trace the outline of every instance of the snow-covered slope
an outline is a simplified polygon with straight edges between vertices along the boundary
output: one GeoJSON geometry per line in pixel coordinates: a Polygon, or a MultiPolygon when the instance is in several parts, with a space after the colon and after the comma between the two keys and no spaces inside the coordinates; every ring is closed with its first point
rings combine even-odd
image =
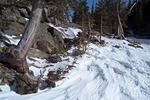
{"type": "MultiPolygon", "coordinates": [[[[49,89],[41,90],[40,89],[38,93],[27,95],[19,95],[10,90],[8,86],[7,85],[3,86],[1,86],[2,92],[0,92],[0,100],[150,100],[150,40],[138,40],[142,42],[142,45],[143,49],[139,48],[136,48],[128,46],[128,42],[126,41],[111,39],[106,38],[102,38],[106,40],[107,44],[104,46],[97,45],[93,44],[89,44],[86,53],[76,58],[68,57],[71,61],[69,62],[76,61],[76,63],[74,63],[75,68],[65,75],[65,79],[61,80],[57,82],[57,87],[49,89]],[[120,47],[119,48],[115,47],[116,45],[120,47]]],[[[38,74],[39,69],[30,68],[38,74]]],[[[42,65],[46,65],[44,61],[42,65]]],[[[63,63],[67,65],[67,62],[63,63]]],[[[57,63],[57,66],[59,66],[59,63],[57,63]]],[[[39,61],[41,60],[36,60],[39,61]]]]}

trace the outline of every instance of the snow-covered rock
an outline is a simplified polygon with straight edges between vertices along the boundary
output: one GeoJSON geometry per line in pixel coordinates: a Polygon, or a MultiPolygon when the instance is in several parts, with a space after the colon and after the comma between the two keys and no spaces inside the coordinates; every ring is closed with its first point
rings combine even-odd
{"type": "Polygon", "coordinates": [[[52,27],[61,33],[61,34],[63,38],[72,39],[76,38],[79,32],[82,32],[82,30],[77,28],[69,27],[67,28],[57,27],[50,23],[48,25],[52,27]]]}

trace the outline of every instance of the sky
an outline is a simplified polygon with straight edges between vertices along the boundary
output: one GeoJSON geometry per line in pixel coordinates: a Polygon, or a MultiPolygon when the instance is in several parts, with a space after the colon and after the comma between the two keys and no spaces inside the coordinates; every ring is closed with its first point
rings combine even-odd
{"type": "Polygon", "coordinates": [[[94,2],[95,5],[98,1],[99,0],[97,0],[87,0],[88,2],[88,6],[91,8],[94,2]]]}
{"type": "MultiPolygon", "coordinates": [[[[98,1],[99,0],[97,0],[87,0],[89,8],[90,7],[91,8],[94,2],[95,5],[98,1]]],[[[127,0],[123,0],[127,2],[129,1],[127,0]]]]}

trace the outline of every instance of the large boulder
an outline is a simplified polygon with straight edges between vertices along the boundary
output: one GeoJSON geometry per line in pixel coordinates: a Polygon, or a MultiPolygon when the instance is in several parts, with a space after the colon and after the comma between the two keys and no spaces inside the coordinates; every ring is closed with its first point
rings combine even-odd
{"type": "Polygon", "coordinates": [[[11,35],[20,36],[21,32],[22,34],[25,28],[24,25],[21,24],[17,22],[9,22],[8,26],[7,24],[7,29],[4,30],[5,33],[9,35],[11,35]]]}
{"type": "Polygon", "coordinates": [[[38,49],[32,48],[31,47],[28,53],[28,57],[42,58],[48,58],[49,56],[50,55],[38,49]]]}
{"type": "Polygon", "coordinates": [[[4,33],[11,35],[15,35],[17,36],[21,34],[22,33],[23,33],[25,26],[26,22],[25,18],[23,18],[20,14],[20,13],[16,7],[10,7],[8,8],[1,8],[0,11],[1,12],[0,17],[0,29],[4,31],[4,33]]]}
{"type": "MultiPolygon", "coordinates": [[[[31,9],[30,3],[29,2],[28,6],[24,6],[28,4],[25,4],[24,2],[15,0],[11,0],[13,4],[15,1],[16,3],[14,5],[16,6],[8,6],[10,5],[10,1],[8,0],[0,0],[0,5],[6,5],[0,7],[0,30],[1,30],[5,33],[11,35],[19,36],[24,32],[25,28],[26,25],[28,21],[27,18],[29,18],[31,9]],[[22,3],[18,3],[18,2],[22,2],[22,3]]],[[[43,22],[44,23],[40,23],[40,25],[37,31],[37,35],[34,41],[32,48],[34,48],[35,49],[30,49],[30,51],[29,55],[38,56],[38,57],[44,53],[44,57],[46,56],[45,54],[58,53],[63,53],[65,51],[65,47],[63,41],[63,39],[58,35],[53,35],[53,33],[49,31],[49,25],[43,22]],[[37,53],[42,53],[39,55],[35,54],[37,53]]],[[[59,34],[55,29],[53,32],[59,34]]]]}
{"type": "Polygon", "coordinates": [[[61,42],[59,42],[59,38],[56,37],[58,36],[51,35],[53,34],[48,31],[49,27],[46,23],[41,23],[37,32],[38,32],[34,42],[33,47],[38,49],[44,52],[49,54],[54,53],[63,53],[65,51],[64,44],[61,42]]]}
{"type": "Polygon", "coordinates": [[[17,2],[19,0],[0,0],[0,5],[10,6],[11,5],[17,2]]]}

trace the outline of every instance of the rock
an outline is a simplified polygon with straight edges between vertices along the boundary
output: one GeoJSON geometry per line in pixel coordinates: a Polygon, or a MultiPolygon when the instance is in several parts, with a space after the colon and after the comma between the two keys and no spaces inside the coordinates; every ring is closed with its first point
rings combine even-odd
{"type": "Polygon", "coordinates": [[[17,21],[17,19],[20,15],[18,11],[17,10],[17,9],[12,8],[14,7],[8,7],[10,8],[5,8],[1,10],[1,15],[2,13],[1,17],[3,17],[0,19],[7,21],[17,21]]]}
{"type": "Polygon", "coordinates": [[[28,57],[43,58],[48,58],[48,54],[38,49],[32,48],[31,47],[28,53],[28,57]]]}
{"type": "Polygon", "coordinates": [[[71,70],[76,66],[70,65],[68,65],[67,69],[70,70],[71,70]]]}
{"type": "Polygon", "coordinates": [[[46,88],[47,87],[52,88],[56,86],[55,82],[59,80],[59,74],[58,76],[57,72],[53,71],[49,71],[48,75],[46,76],[48,77],[44,82],[44,84],[41,84],[43,85],[41,86],[46,88]]]}
{"type": "Polygon", "coordinates": [[[119,49],[121,46],[117,45],[112,46],[119,49]]]}
{"type": "Polygon", "coordinates": [[[17,0],[0,0],[0,5],[5,5],[10,6],[12,4],[16,3],[17,0]]]}
{"type": "Polygon", "coordinates": [[[55,55],[50,55],[47,60],[51,63],[55,63],[63,61],[62,60],[60,56],[53,54],[55,55]]]}
{"type": "Polygon", "coordinates": [[[46,85],[45,86],[45,87],[54,88],[56,85],[54,81],[49,80],[45,80],[46,85]]]}
{"type": "Polygon", "coordinates": [[[50,26],[49,26],[48,30],[52,35],[53,37],[57,37],[55,38],[60,42],[58,43],[62,43],[64,46],[64,40],[62,36],[62,33],[54,28],[50,26]]]}
{"type": "Polygon", "coordinates": [[[53,41],[53,38],[49,32],[47,31],[48,25],[44,24],[46,23],[41,23],[39,27],[37,32],[38,32],[35,40],[33,46],[33,48],[36,48],[46,53],[51,53],[54,48],[56,48],[57,45],[53,45],[56,43],[53,41]]]}
{"type": "Polygon", "coordinates": [[[29,18],[29,14],[27,13],[30,13],[26,10],[28,9],[20,8],[19,11],[22,17],[29,18]]]}
{"type": "Polygon", "coordinates": [[[47,84],[43,86],[46,87],[46,86],[49,87],[55,87],[55,82],[64,78],[63,76],[70,71],[67,71],[70,69],[58,69],[55,71],[49,71],[48,75],[46,76],[49,77],[45,80],[45,84],[47,84]]]}
{"type": "Polygon", "coordinates": [[[40,40],[36,42],[37,48],[38,49],[46,53],[48,53],[48,54],[52,52],[54,48],[51,43],[52,42],[50,42],[46,40],[40,40]]]}
{"type": "Polygon", "coordinates": [[[18,12],[18,8],[14,7],[10,6],[12,7],[8,7],[0,9],[1,10],[0,19],[0,27],[4,32],[5,33],[11,35],[15,35],[19,36],[22,32],[23,33],[25,26],[26,22],[25,18],[21,16],[19,10],[18,12]]]}
{"type": "Polygon", "coordinates": [[[139,48],[143,49],[144,48],[140,45],[138,45],[130,43],[130,44],[127,45],[131,46],[135,48],[139,48]]]}
{"type": "Polygon", "coordinates": [[[55,71],[49,71],[48,75],[47,75],[49,80],[55,81],[59,80],[59,73],[58,73],[55,71]]]}
{"type": "MultiPolygon", "coordinates": [[[[6,9],[2,7],[2,10],[0,7],[0,13],[1,11],[0,18],[0,30],[3,30],[3,32],[9,35],[13,35],[20,36],[24,31],[26,23],[27,25],[27,20],[26,22],[25,17],[29,17],[30,8],[28,6],[20,5],[16,7],[7,7],[6,9]],[[21,7],[22,6],[24,7],[21,7]]],[[[36,38],[33,40],[35,40],[33,44],[33,48],[39,49],[40,50],[45,53],[54,53],[52,52],[59,53],[63,53],[65,50],[64,44],[62,38],[56,38],[59,36],[52,36],[52,32],[51,34],[48,30],[49,26],[45,23],[40,23],[39,28],[38,27],[36,38]]]]}
{"type": "Polygon", "coordinates": [[[0,0],[0,4],[2,5],[7,4],[7,1],[5,0],[0,0]]]}
{"type": "Polygon", "coordinates": [[[9,35],[21,36],[19,35],[22,34],[25,28],[24,25],[21,24],[16,22],[9,22],[9,25],[8,23],[7,29],[4,30],[4,34],[5,33],[9,35]]]}
{"type": "Polygon", "coordinates": [[[17,22],[22,25],[25,26],[27,23],[26,19],[22,17],[18,18],[17,22]]]}
{"type": "Polygon", "coordinates": [[[37,32],[39,32],[37,34],[39,35],[36,36],[35,43],[34,41],[33,47],[38,49],[46,53],[54,53],[52,52],[59,53],[63,53],[65,51],[64,44],[60,43],[58,37],[57,39],[53,36],[52,35],[49,31],[48,33],[48,28],[49,26],[45,23],[41,23],[37,32]]]}
{"type": "Polygon", "coordinates": [[[82,51],[78,49],[74,49],[70,55],[71,56],[78,56],[83,54],[83,52],[82,51]]]}

